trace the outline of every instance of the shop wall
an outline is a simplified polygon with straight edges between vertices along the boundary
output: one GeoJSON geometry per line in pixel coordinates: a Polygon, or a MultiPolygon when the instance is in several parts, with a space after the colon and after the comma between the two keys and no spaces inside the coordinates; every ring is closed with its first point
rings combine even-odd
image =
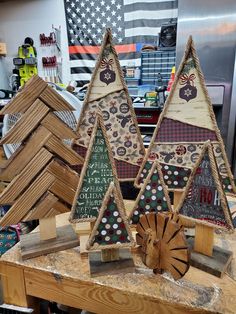
{"type": "Polygon", "coordinates": [[[70,79],[70,75],[68,63],[69,58],[67,46],[67,38],[64,8],[64,0],[8,0],[8,1],[0,3],[0,41],[7,43],[7,57],[1,58],[0,56],[0,88],[7,88],[7,84],[8,78],[12,73],[13,66],[12,59],[17,56],[18,47],[23,43],[25,37],[33,37],[38,54],[39,65],[38,63],[39,75],[43,75],[41,61],[41,57],[49,52],[46,48],[40,47],[39,36],[40,33],[44,33],[48,36],[52,28],[52,24],[56,27],[61,26],[62,34],[62,46],[61,44],[63,59],[63,66],[62,70],[63,76],[63,80],[66,84],[70,79]]]}

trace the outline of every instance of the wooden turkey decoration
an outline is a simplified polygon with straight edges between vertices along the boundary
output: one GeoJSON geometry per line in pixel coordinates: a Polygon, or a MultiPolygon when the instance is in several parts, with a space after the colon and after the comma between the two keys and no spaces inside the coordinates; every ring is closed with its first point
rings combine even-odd
{"type": "Polygon", "coordinates": [[[153,212],[143,215],[140,219],[136,229],[138,233],[137,232],[136,238],[137,244],[141,246],[142,261],[147,267],[153,269],[154,273],[162,273],[164,270],[170,272],[175,280],[182,278],[189,269],[190,261],[190,255],[183,229],[180,223],[178,215],[174,214],[156,213],[153,212]]]}

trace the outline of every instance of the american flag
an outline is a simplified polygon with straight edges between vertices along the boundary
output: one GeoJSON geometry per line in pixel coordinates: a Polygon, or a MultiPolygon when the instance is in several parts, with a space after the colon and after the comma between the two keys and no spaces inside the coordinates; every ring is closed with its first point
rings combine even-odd
{"type": "Polygon", "coordinates": [[[132,64],[136,66],[140,66],[140,52],[143,45],[148,44],[157,45],[157,37],[162,25],[177,17],[178,11],[178,0],[64,0],[67,26],[70,59],[71,79],[78,81],[79,86],[81,86],[90,80],[103,37],[106,28],[111,28],[112,30],[114,44],[119,55],[121,66],[126,66],[132,64]]]}

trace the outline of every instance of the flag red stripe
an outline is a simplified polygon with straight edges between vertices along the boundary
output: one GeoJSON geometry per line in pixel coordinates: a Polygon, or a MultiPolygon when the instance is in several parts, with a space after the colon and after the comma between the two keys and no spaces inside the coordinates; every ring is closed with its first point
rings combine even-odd
{"type": "MultiPolygon", "coordinates": [[[[69,54],[74,54],[79,53],[83,54],[84,53],[98,54],[100,50],[100,46],[69,46],[69,54]]],[[[126,45],[116,45],[115,48],[118,53],[124,53],[135,52],[136,50],[136,45],[134,44],[128,44],[126,45]]]]}

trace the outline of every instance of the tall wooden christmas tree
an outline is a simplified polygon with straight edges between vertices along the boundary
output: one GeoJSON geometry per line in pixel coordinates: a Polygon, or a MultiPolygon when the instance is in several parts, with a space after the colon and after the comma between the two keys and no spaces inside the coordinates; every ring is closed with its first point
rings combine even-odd
{"type": "Polygon", "coordinates": [[[135,203],[134,207],[129,216],[130,222],[133,226],[139,222],[141,216],[150,212],[172,211],[171,205],[168,193],[163,177],[160,166],[156,160],[152,165],[152,167],[139,193],[135,203]]]}
{"type": "Polygon", "coordinates": [[[86,156],[84,165],[81,173],[79,182],[74,200],[70,217],[70,222],[95,221],[98,216],[102,201],[111,181],[113,181],[122,200],[122,198],[114,161],[106,130],[101,113],[97,113],[91,137],[86,156]]]}
{"type": "MultiPolygon", "coordinates": [[[[112,39],[111,31],[107,29],[101,49],[84,102],[77,128],[78,138],[74,143],[73,148],[83,157],[85,157],[90,140],[92,128],[94,127],[96,112],[101,110],[107,132],[108,138],[114,158],[118,176],[120,181],[131,181],[135,179],[139,170],[140,164],[145,154],[143,143],[132,104],[123,76],[116,51],[112,43],[112,39]]],[[[79,166],[77,171],[80,171],[79,166]]]]}
{"type": "Polygon", "coordinates": [[[199,261],[198,259],[194,260],[194,256],[192,253],[192,260],[194,266],[200,267],[200,261],[204,263],[210,269],[216,273],[215,265],[217,265],[217,270],[221,276],[232,257],[232,253],[215,247],[213,249],[214,233],[215,228],[229,231],[233,231],[232,219],[225,194],[222,187],[221,178],[219,174],[211,143],[208,140],[204,145],[201,153],[197,162],[196,162],[177,209],[177,212],[185,219],[195,222],[196,226],[195,231],[195,236],[194,251],[198,252],[211,257],[204,260],[202,256],[199,261]],[[217,259],[217,263],[211,263],[212,259],[217,259]]]}
{"type": "Polygon", "coordinates": [[[27,258],[70,247],[78,244],[77,238],[70,226],[56,230],[55,215],[69,211],[74,198],[75,193],[78,182],[78,175],[69,167],[83,163],[83,159],[79,156],[67,145],[62,141],[65,139],[76,138],[75,132],[54,113],[57,111],[71,111],[74,109],[58,94],[42,80],[37,76],[28,81],[22,91],[1,111],[9,114],[20,112],[21,116],[17,122],[1,140],[0,144],[13,143],[21,143],[19,148],[15,152],[8,161],[5,168],[1,173],[1,179],[10,181],[10,183],[0,196],[0,204],[7,204],[12,206],[0,222],[1,226],[16,224],[21,221],[27,221],[36,219],[40,219],[40,234],[27,235],[21,238],[22,257],[27,258]],[[50,243],[44,240],[52,239],[50,243]]]}
{"type": "Polygon", "coordinates": [[[191,169],[192,169],[202,150],[205,141],[209,140],[213,143],[213,148],[225,192],[236,192],[235,186],[221,135],[217,125],[212,105],[204,80],[192,38],[190,35],[186,48],[184,56],[177,73],[163,111],[159,119],[150,145],[135,182],[137,186],[141,184],[147,175],[150,164],[156,159],[159,161],[163,169],[165,165],[170,168],[164,178],[169,189],[182,189],[185,185],[191,169]]]}

